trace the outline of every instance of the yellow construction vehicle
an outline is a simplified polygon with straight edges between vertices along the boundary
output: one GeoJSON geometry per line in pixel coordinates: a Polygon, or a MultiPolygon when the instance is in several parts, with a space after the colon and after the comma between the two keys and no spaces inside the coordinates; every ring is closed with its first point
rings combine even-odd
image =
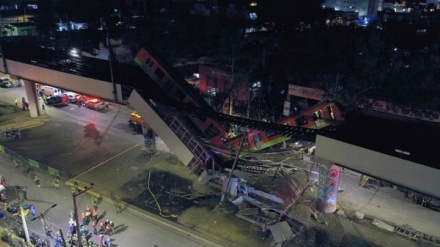
{"type": "Polygon", "coordinates": [[[130,114],[129,126],[134,130],[134,131],[138,133],[142,133],[142,127],[144,123],[144,119],[138,114],[139,113],[135,111],[130,114]]]}

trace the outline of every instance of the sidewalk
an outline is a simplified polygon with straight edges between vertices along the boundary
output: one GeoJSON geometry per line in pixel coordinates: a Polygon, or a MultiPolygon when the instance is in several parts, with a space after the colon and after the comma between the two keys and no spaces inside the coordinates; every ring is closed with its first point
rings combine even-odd
{"type": "Polygon", "coordinates": [[[3,130],[10,128],[14,128],[22,130],[36,127],[42,125],[52,118],[48,115],[42,115],[38,117],[34,118],[30,116],[28,110],[24,111],[14,106],[5,104],[0,102],[1,111],[3,115],[12,114],[13,116],[9,116],[3,120],[0,114],[0,118],[3,121],[0,121],[0,129],[3,130]]]}

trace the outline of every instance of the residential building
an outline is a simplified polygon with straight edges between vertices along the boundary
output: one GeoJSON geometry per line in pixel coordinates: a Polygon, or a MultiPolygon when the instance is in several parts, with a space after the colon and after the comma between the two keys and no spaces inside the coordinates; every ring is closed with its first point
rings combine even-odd
{"type": "Polygon", "coordinates": [[[362,18],[366,17],[369,18],[374,18],[377,16],[377,12],[379,7],[379,4],[383,1],[381,0],[326,0],[323,7],[328,8],[334,9],[335,11],[350,12],[357,12],[359,17],[362,18]]]}
{"type": "Polygon", "coordinates": [[[37,36],[38,34],[35,23],[27,22],[19,22],[17,23],[10,23],[3,26],[1,30],[3,36],[37,36]]]}

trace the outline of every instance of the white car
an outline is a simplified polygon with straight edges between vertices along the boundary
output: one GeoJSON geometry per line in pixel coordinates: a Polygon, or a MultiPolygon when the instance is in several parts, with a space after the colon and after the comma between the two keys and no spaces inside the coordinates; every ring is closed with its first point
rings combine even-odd
{"type": "Polygon", "coordinates": [[[77,101],[77,99],[80,95],[76,93],[70,92],[65,92],[65,93],[69,98],[69,102],[72,103],[76,103],[77,101]]]}

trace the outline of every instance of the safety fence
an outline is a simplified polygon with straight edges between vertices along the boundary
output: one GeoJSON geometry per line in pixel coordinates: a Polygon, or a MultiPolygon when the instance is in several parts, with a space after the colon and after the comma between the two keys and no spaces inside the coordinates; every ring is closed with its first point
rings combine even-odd
{"type": "Polygon", "coordinates": [[[33,159],[24,156],[12,150],[7,148],[4,146],[0,145],[0,154],[4,153],[5,154],[9,155],[13,162],[16,167],[20,165],[24,165],[26,166],[25,173],[30,171],[33,170],[40,170],[45,171],[54,176],[55,177],[66,176],[66,174],[62,173],[57,169],[45,164],[33,159]]]}

